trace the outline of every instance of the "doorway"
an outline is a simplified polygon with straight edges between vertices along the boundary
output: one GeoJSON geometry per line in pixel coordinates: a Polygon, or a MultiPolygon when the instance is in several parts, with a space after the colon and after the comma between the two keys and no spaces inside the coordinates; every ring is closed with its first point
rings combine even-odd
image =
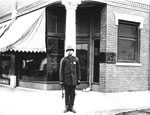
{"type": "Polygon", "coordinates": [[[86,43],[80,43],[76,44],[76,54],[79,59],[80,64],[81,76],[81,81],[83,82],[87,82],[88,80],[88,69],[89,71],[88,67],[89,63],[88,65],[88,59],[89,61],[88,56],[89,58],[88,53],[88,44],[86,43]]]}
{"type": "Polygon", "coordinates": [[[84,88],[91,87],[92,89],[97,90],[97,87],[99,87],[99,78],[100,74],[99,61],[100,43],[100,35],[101,17],[101,8],[99,4],[87,4],[85,5],[86,4],[79,6],[76,12],[76,41],[76,54],[79,59],[81,70],[81,85],[78,87],[82,88],[80,87],[84,88]],[[95,88],[96,85],[96,89],[95,88]]]}

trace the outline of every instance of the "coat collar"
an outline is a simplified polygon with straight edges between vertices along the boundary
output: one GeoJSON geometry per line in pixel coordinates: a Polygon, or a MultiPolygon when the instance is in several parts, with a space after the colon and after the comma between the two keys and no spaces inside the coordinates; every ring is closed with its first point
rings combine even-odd
{"type": "Polygon", "coordinates": [[[72,59],[74,57],[72,56],[67,56],[68,59],[72,59]]]}

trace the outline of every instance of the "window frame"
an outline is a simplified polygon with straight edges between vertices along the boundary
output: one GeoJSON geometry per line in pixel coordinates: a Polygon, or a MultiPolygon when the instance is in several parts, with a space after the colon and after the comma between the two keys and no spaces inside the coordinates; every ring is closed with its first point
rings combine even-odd
{"type": "MultiPolygon", "coordinates": [[[[140,29],[140,23],[128,21],[123,20],[119,20],[118,25],[118,29],[117,44],[117,62],[122,63],[140,63],[140,32],[141,34],[140,29]],[[133,43],[136,43],[137,47],[137,54],[135,50],[134,53],[135,59],[133,60],[129,60],[119,59],[119,40],[122,40],[120,39],[125,40],[136,41],[133,43]],[[119,24],[123,24],[136,26],[137,30],[138,28],[137,33],[137,37],[133,37],[119,36],[119,24]],[[121,38],[119,37],[125,37],[123,38],[119,39],[121,38]]],[[[134,49],[136,49],[136,46],[134,46],[134,49]]]]}

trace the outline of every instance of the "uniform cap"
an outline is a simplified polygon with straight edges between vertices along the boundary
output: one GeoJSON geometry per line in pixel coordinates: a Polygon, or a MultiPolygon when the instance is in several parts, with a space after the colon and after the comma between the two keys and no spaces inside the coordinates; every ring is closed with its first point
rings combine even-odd
{"type": "Polygon", "coordinates": [[[71,46],[67,46],[66,52],[71,50],[74,51],[73,47],[71,46]]]}

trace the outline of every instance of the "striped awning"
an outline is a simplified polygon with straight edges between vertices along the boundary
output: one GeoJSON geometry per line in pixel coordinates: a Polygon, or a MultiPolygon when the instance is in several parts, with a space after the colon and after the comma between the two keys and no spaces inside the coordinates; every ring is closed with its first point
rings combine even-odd
{"type": "Polygon", "coordinates": [[[46,52],[45,37],[45,8],[38,10],[24,15],[17,18],[11,25],[7,31],[0,39],[0,50],[1,52],[10,51],[27,52],[46,52]]]}

